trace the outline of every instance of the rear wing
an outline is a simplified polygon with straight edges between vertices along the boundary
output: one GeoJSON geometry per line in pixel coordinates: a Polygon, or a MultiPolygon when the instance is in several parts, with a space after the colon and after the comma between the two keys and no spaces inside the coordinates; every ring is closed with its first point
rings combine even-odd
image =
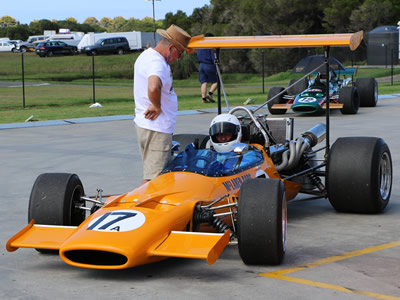
{"type": "MultiPolygon", "coordinates": [[[[347,75],[356,76],[358,71],[358,67],[354,68],[347,68],[343,70],[334,70],[337,75],[347,75]]],[[[314,76],[318,74],[318,72],[313,72],[312,75],[314,75],[314,76]]]]}
{"type": "Polygon", "coordinates": [[[208,37],[204,37],[203,35],[192,37],[188,45],[188,49],[200,49],[219,48],[223,49],[246,48],[285,48],[308,47],[344,47],[348,46],[352,51],[356,50],[360,44],[363,38],[363,30],[355,33],[326,34],[304,35],[289,35],[243,36],[208,37]]]}

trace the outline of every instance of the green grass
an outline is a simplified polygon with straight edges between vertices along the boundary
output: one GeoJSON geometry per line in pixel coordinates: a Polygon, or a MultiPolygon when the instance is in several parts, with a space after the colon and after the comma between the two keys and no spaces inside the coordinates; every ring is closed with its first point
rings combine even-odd
{"type": "MultiPolygon", "coordinates": [[[[51,120],[72,118],[134,114],[134,105],[132,88],[133,64],[138,52],[120,56],[116,55],[95,56],[95,69],[96,79],[95,100],[103,105],[103,108],[88,108],[93,102],[92,75],[92,58],[84,55],[44,58],[40,58],[33,53],[25,53],[24,57],[26,82],[49,83],[58,84],[47,86],[25,86],[25,108],[23,108],[23,96],[21,87],[0,87],[0,123],[6,123],[23,122],[33,114],[35,120],[51,120]]],[[[260,74],[222,74],[225,90],[231,107],[243,104],[247,98],[251,98],[254,104],[261,104],[266,101],[269,88],[273,86],[286,86],[291,78],[299,78],[299,75],[293,75],[289,71],[276,74],[265,79],[265,94],[262,93],[262,78],[260,74]]],[[[216,104],[202,104],[200,94],[200,85],[198,81],[198,74],[194,73],[188,80],[174,80],[175,91],[178,95],[179,103],[179,110],[189,110],[210,107],[216,107],[216,104]]],[[[21,54],[7,53],[0,53],[0,81],[16,81],[21,82],[21,54]]],[[[383,77],[391,75],[391,68],[359,68],[358,77],[383,77]]],[[[400,93],[400,81],[395,81],[393,86],[389,83],[379,83],[379,94],[387,94],[400,93]]],[[[400,68],[394,68],[394,74],[400,74],[400,68]]],[[[225,102],[222,94],[223,107],[225,102]]]]}

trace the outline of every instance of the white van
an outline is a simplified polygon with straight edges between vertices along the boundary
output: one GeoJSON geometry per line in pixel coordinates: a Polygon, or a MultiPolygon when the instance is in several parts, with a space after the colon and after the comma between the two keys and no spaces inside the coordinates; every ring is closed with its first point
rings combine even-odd
{"type": "Polygon", "coordinates": [[[0,52],[15,52],[15,45],[8,40],[10,39],[0,39],[0,52]]]}

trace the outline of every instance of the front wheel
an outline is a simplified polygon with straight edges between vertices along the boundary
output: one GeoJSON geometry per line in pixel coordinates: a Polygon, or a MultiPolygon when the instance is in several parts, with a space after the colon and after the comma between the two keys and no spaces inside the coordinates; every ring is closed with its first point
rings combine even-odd
{"type": "Polygon", "coordinates": [[[254,265],[276,265],[281,263],[284,257],[286,250],[287,214],[284,183],[277,179],[254,178],[245,181],[241,186],[239,198],[237,218],[237,227],[239,254],[245,264],[254,265]]]}
{"type": "Polygon", "coordinates": [[[124,50],[122,48],[118,48],[117,50],[117,54],[119,55],[123,55],[124,54],[124,50]]]}
{"type": "Polygon", "coordinates": [[[83,200],[81,198],[84,194],[83,186],[78,176],[74,174],[60,173],[45,173],[38,176],[33,186],[30,197],[28,215],[28,223],[34,218],[36,224],[56,225],[77,226],[83,222],[85,218],[85,211],[78,208],[84,204],[83,200]]]}
{"type": "Polygon", "coordinates": [[[392,163],[390,150],[385,142],[381,138],[367,137],[347,137],[345,138],[339,138],[333,145],[329,152],[327,167],[327,188],[329,201],[336,210],[340,212],[359,213],[371,214],[383,212],[389,201],[392,187],[392,163]]]}
{"type": "Polygon", "coordinates": [[[269,100],[275,97],[272,101],[270,101],[267,103],[269,112],[274,115],[277,114],[284,114],[286,113],[286,109],[276,109],[271,107],[275,104],[282,104],[286,103],[286,101],[283,97],[285,93],[279,94],[285,89],[282,87],[273,87],[269,90],[268,97],[269,100]],[[278,96],[276,95],[281,94],[278,96]]]}

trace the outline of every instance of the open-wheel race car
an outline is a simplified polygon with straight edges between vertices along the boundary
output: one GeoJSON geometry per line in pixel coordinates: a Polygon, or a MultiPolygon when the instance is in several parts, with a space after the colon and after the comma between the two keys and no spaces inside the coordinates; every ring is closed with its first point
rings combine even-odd
{"type": "MultiPolygon", "coordinates": [[[[314,197],[328,198],[333,207],[339,212],[370,213],[382,213],[389,201],[392,184],[392,164],[390,151],[383,139],[371,137],[349,137],[337,139],[331,148],[329,144],[329,127],[321,122],[293,139],[293,121],[289,118],[272,118],[258,110],[252,111],[245,107],[237,107],[230,110],[231,114],[237,115],[243,135],[241,142],[234,145],[231,152],[219,152],[207,147],[208,136],[199,134],[183,134],[174,136],[175,143],[172,148],[173,159],[157,178],[125,194],[108,196],[105,200],[100,190],[95,197],[88,197],[78,176],[74,174],[56,173],[46,173],[39,176],[33,186],[29,202],[28,217],[29,224],[7,241],[7,251],[14,251],[21,247],[34,248],[41,252],[58,252],[63,261],[73,266],[97,269],[121,269],[154,262],[170,257],[206,259],[209,264],[214,263],[231,240],[237,242],[241,259],[247,264],[280,264],[286,252],[287,220],[287,203],[294,200],[300,193],[314,197]],[[325,150],[324,158],[318,158],[318,154],[325,150]]],[[[326,35],[319,41],[309,36],[298,36],[293,44],[293,35],[285,41],[272,42],[267,38],[259,37],[260,41],[256,41],[250,37],[200,38],[190,42],[191,48],[268,46],[291,46],[308,44],[312,46],[349,45],[354,37],[349,34],[342,36],[326,35]]]]}
{"type": "Polygon", "coordinates": [[[328,73],[325,69],[324,60],[324,55],[314,55],[301,60],[293,69],[292,73],[308,73],[303,78],[290,80],[287,88],[281,87],[272,87],[268,94],[268,109],[271,114],[285,114],[289,108],[294,112],[299,113],[319,113],[324,111],[327,107],[326,102],[329,98],[330,109],[340,109],[341,113],[346,114],[356,114],[360,107],[375,107],[378,101],[378,85],[375,78],[360,78],[354,79],[358,68],[345,68],[335,57],[330,57],[330,67],[328,73]]]}

